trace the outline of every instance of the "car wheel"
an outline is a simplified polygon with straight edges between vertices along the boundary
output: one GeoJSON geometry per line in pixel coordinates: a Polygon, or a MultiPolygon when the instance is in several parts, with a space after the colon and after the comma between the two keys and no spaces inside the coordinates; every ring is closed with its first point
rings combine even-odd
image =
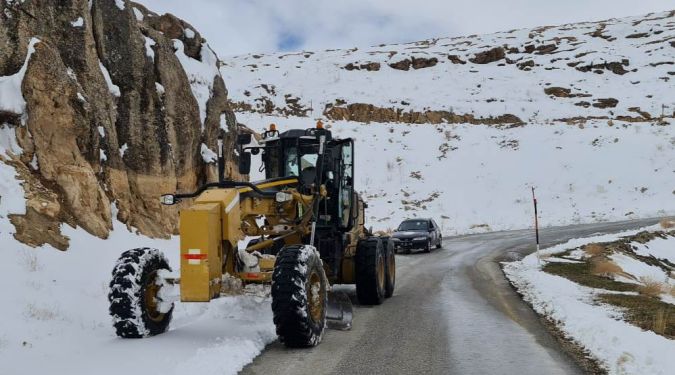
{"type": "Polygon", "coordinates": [[[426,246],[424,250],[425,253],[430,253],[431,251],[431,240],[429,240],[431,239],[427,240],[427,242],[426,246]]]}
{"type": "Polygon", "coordinates": [[[439,237],[438,243],[436,247],[437,249],[441,249],[442,247],[442,237],[439,237]]]}

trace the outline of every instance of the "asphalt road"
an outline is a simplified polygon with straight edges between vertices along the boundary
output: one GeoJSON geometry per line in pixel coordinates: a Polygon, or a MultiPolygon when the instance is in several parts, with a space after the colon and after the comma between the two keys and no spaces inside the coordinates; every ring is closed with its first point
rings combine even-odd
{"type": "MultiPolygon", "coordinates": [[[[501,374],[579,374],[583,372],[559,346],[534,313],[518,296],[509,285],[498,265],[500,261],[519,258],[534,251],[532,231],[509,231],[444,239],[444,247],[429,254],[420,253],[397,256],[397,282],[395,294],[382,305],[373,307],[355,305],[353,328],[349,331],[327,331],[320,346],[309,349],[287,349],[277,342],[268,346],[264,352],[243,370],[243,374],[501,374]]],[[[573,238],[618,231],[653,224],[658,220],[637,221],[583,225],[546,229],[541,232],[542,245],[551,245],[573,238]]],[[[353,287],[343,286],[346,291],[355,299],[353,287]]]]}

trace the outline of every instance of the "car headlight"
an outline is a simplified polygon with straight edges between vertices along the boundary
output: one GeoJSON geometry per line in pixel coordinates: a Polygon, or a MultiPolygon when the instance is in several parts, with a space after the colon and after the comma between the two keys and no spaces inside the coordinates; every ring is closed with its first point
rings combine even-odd
{"type": "Polygon", "coordinates": [[[397,242],[401,240],[398,238],[391,238],[391,240],[397,242]]]}
{"type": "Polygon", "coordinates": [[[423,241],[427,240],[427,237],[417,237],[413,238],[413,241],[423,241]]]}

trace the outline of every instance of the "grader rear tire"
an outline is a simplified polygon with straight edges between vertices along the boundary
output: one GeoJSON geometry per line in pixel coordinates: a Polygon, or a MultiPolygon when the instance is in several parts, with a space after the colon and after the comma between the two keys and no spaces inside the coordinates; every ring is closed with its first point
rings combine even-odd
{"type": "Polygon", "coordinates": [[[110,303],[109,312],[113,319],[113,323],[117,336],[125,338],[141,338],[161,334],[167,330],[172,317],[173,303],[168,311],[161,313],[158,302],[158,294],[160,287],[157,281],[159,277],[158,270],[171,270],[165,257],[159,250],[147,248],[137,248],[125,252],[121,255],[112,272],[112,277],[108,299],[110,303]]]}
{"type": "Polygon", "coordinates": [[[384,301],[385,291],[386,267],[385,252],[381,240],[377,237],[371,237],[360,241],[357,246],[355,261],[356,275],[356,290],[359,303],[363,305],[379,305],[384,301]]]}
{"type": "Polygon", "coordinates": [[[283,248],[277,255],[272,280],[272,301],[273,319],[279,340],[288,347],[309,347],[317,345],[321,340],[325,328],[328,284],[319,254],[313,246],[303,245],[291,245],[283,248]]]}

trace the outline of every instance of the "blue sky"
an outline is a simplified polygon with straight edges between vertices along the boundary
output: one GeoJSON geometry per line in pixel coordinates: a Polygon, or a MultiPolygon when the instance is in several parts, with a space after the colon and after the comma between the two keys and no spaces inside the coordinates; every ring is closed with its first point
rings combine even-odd
{"type": "Polygon", "coordinates": [[[675,0],[483,0],[342,0],[338,1],[312,0],[137,0],[157,13],[170,12],[192,24],[207,40],[220,56],[270,52],[354,47],[415,41],[435,37],[458,36],[583,21],[589,21],[675,9],[675,0]]]}

